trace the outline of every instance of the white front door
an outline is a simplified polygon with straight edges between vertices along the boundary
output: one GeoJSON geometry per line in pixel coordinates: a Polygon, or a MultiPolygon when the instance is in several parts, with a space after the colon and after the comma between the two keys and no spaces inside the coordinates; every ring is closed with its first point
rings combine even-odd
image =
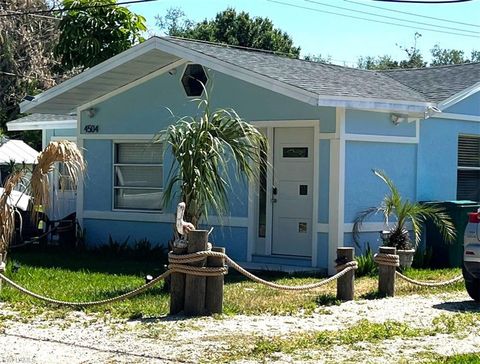
{"type": "Polygon", "coordinates": [[[311,257],[312,253],[313,172],[314,168],[313,143],[314,129],[307,127],[299,128],[274,128],[273,155],[272,210],[272,236],[271,253],[277,255],[289,255],[311,257]]]}

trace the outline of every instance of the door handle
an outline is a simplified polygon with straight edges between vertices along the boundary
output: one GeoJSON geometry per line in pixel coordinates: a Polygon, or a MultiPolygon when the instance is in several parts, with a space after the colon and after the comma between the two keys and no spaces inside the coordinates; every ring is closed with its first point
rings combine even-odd
{"type": "Polygon", "coordinates": [[[277,187],[273,186],[272,189],[272,193],[273,195],[277,195],[278,194],[278,190],[277,187]]]}

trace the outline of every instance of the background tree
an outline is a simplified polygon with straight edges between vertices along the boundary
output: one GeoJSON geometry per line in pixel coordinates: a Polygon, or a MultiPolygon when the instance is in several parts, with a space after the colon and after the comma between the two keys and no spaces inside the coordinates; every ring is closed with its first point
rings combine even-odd
{"type": "MultiPolygon", "coordinates": [[[[38,93],[39,91],[54,86],[62,77],[51,71],[56,64],[53,54],[53,48],[57,38],[56,28],[56,19],[51,17],[30,15],[17,15],[16,13],[27,10],[45,10],[56,4],[43,0],[13,0],[9,1],[0,1],[0,13],[9,15],[0,17],[0,130],[6,132],[6,122],[15,119],[19,113],[18,104],[25,95],[38,93]]],[[[38,149],[41,144],[41,134],[30,131],[25,139],[29,144],[38,149]]]]}
{"type": "Polygon", "coordinates": [[[63,0],[63,7],[68,10],[61,19],[57,27],[60,32],[59,40],[54,50],[56,56],[60,59],[62,66],[69,70],[75,67],[84,68],[91,67],[128,49],[136,43],[144,40],[141,35],[146,29],[145,18],[130,11],[126,7],[116,6],[116,0],[63,0]]]}
{"type": "Polygon", "coordinates": [[[285,32],[274,27],[272,22],[269,18],[255,17],[251,17],[248,13],[244,11],[237,13],[235,9],[230,8],[218,13],[214,19],[210,20],[206,19],[199,23],[196,23],[186,18],[185,14],[180,8],[170,8],[164,16],[157,16],[157,25],[170,36],[174,36],[240,46],[268,50],[288,54],[298,59],[300,52],[300,47],[294,47],[292,38],[285,32]]]}

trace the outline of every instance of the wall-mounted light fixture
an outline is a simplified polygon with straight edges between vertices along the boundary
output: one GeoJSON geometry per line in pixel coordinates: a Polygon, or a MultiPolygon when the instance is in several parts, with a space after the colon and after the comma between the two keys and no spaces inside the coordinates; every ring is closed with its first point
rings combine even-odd
{"type": "Polygon", "coordinates": [[[435,114],[437,113],[441,113],[442,111],[438,108],[435,106],[430,105],[430,106],[427,107],[424,114],[424,119],[427,119],[431,117],[435,114]]]}
{"type": "Polygon", "coordinates": [[[93,108],[89,108],[88,110],[87,108],[87,115],[91,118],[93,118],[97,112],[97,109],[93,108]]]}
{"type": "Polygon", "coordinates": [[[408,115],[393,113],[390,116],[390,118],[392,122],[394,125],[398,125],[402,122],[408,121],[408,115]]]}
{"type": "Polygon", "coordinates": [[[172,69],[168,71],[169,75],[173,75],[172,76],[176,74],[177,73],[177,69],[175,68],[172,69]]]}

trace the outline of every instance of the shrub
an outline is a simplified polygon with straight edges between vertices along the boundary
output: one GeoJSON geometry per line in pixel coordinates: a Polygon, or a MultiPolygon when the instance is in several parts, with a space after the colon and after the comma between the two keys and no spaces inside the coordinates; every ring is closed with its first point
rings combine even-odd
{"type": "Polygon", "coordinates": [[[373,252],[370,247],[369,243],[367,243],[366,248],[364,253],[356,258],[358,264],[358,268],[355,273],[357,277],[368,276],[373,276],[378,274],[378,267],[374,260],[373,252]]]}

